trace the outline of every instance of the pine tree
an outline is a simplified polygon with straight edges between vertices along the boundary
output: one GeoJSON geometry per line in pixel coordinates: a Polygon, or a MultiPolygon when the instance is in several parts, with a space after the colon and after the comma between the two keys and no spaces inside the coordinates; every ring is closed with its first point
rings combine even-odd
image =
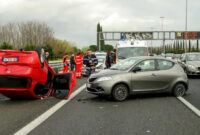
{"type": "Polygon", "coordinates": [[[99,40],[99,34],[101,27],[100,28],[100,23],[98,23],[97,26],[97,47],[99,50],[99,42],[100,38],[99,40]]]}
{"type": "Polygon", "coordinates": [[[198,53],[199,51],[199,40],[197,40],[197,44],[196,49],[198,53]]]}
{"type": "Polygon", "coordinates": [[[189,39],[189,52],[191,52],[191,41],[189,39]]]}
{"type": "Polygon", "coordinates": [[[174,40],[173,46],[173,50],[175,50],[175,42],[174,40]]]}
{"type": "Polygon", "coordinates": [[[178,39],[177,43],[178,41],[177,46],[177,51],[181,50],[180,49],[180,43],[178,39]]]}
{"type": "MultiPolygon", "coordinates": [[[[105,42],[106,41],[102,40],[100,42],[101,47],[103,48],[105,44],[105,42]]],[[[103,34],[102,32],[100,36],[101,36],[101,39],[104,39],[103,34]]],[[[104,31],[103,30],[101,25],[100,28],[100,32],[104,31]]]]}

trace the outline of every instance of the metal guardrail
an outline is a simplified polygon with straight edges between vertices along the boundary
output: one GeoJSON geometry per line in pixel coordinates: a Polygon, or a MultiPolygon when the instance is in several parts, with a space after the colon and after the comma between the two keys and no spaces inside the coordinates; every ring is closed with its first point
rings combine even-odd
{"type": "Polygon", "coordinates": [[[49,62],[49,64],[57,73],[63,70],[63,65],[62,61],[58,61],[56,62],[49,62]]]}

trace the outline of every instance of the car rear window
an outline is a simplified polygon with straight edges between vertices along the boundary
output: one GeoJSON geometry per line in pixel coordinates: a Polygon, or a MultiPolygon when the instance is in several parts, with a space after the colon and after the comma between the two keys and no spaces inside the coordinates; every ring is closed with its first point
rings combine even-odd
{"type": "Polygon", "coordinates": [[[174,63],[170,61],[164,60],[156,60],[158,61],[158,65],[160,70],[167,70],[173,67],[174,65],[174,63]]]}

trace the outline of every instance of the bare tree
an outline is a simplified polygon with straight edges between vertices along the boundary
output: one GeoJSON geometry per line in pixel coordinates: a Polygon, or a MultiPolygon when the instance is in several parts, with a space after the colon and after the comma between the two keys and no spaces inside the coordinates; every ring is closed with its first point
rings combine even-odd
{"type": "Polygon", "coordinates": [[[31,45],[33,44],[39,46],[43,46],[49,43],[51,43],[51,40],[53,40],[53,31],[46,23],[42,23],[30,21],[31,22],[21,23],[11,23],[1,26],[0,27],[0,44],[4,42],[6,42],[13,45],[14,47],[14,48],[18,49],[25,46],[26,45],[31,45]]]}

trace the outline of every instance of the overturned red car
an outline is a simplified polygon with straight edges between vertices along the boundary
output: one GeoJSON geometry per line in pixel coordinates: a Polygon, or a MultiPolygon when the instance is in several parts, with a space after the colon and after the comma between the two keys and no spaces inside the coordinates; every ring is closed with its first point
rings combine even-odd
{"type": "Polygon", "coordinates": [[[39,51],[26,51],[4,50],[0,50],[0,93],[8,97],[13,98],[42,98],[50,96],[55,96],[55,97],[64,99],[69,97],[75,87],[76,83],[76,77],[74,72],[62,73],[57,73],[53,70],[45,59],[45,54],[44,49],[40,49],[39,51]]]}

